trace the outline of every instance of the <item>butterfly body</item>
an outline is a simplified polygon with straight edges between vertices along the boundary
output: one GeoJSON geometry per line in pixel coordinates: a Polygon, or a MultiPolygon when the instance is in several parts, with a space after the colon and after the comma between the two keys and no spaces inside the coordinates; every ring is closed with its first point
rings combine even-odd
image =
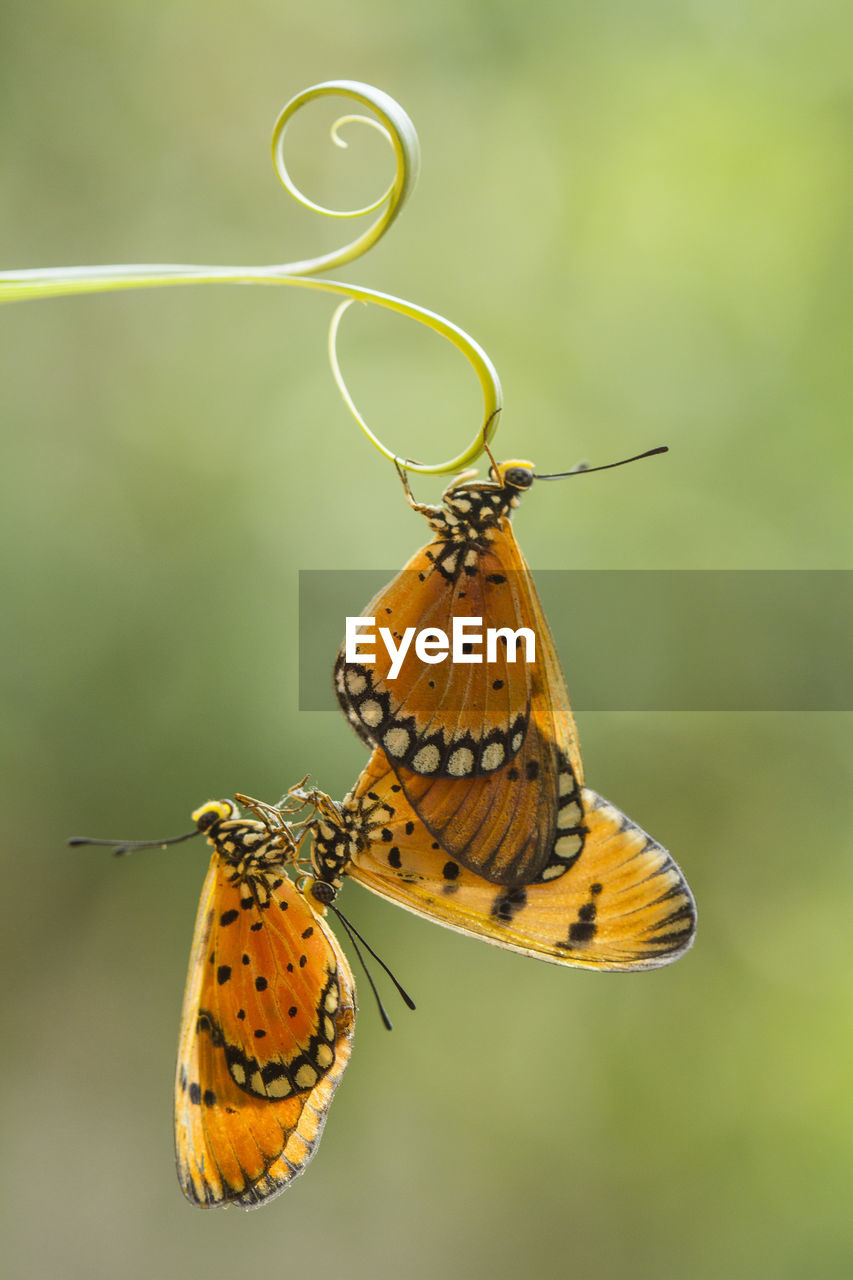
{"type": "Polygon", "coordinates": [[[463,473],[445,492],[440,505],[412,503],[412,508],[425,517],[436,535],[436,546],[445,550],[443,555],[434,550],[431,557],[439,573],[451,582],[462,575],[475,576],[476,570],[473,560],[454,552],[471,550],[485,552],[499,530],[505,534],[512,513],[519,503],[520,495],[533,481],[533,463],[519,461],[503,463],[497,479],[482,481],[473,479],[475,471],[463,473]]]}
{"type": "Polygon", "coordinates": [[[491,480],[456,483],[447,490],[440,506],[410,505],[427,519],[435,536],[371,602],[363,613],[388,629],[397,644],[410,629],[450,631],[453,619],[477,619],[497,634],[494,661],[474,661],[470,653],[440,664],[422,661],[410,646],[393,680],[390,660],[378,644],[373,663],[347,661],[345,649],[338,655],[334,682],[342,709],[365,742],[384,751],[416,813],[445,850],[465,866],[495,883],[520,884],[553,879],[564,873],[583,845],[582,765],[573,716],[553,642],[531,577],[509,521],[523,491],[534,482],[533,464],[512,460],[493,469],[491,480]],[[535,635],[535,661],[522,661],[512,638],[527,629],[535,635]]]}
{"type": "Polygon", "coordinates": [[[187,1198],[204,1207],[232,1203],[251,1208],[280,1193],[304,1168],[316,1148],[331,1099],[350,1055],[356,996],[351,971],[337,941],[324,922],[322,901],[295,885],[286,873],[296,849],[285,827],[271,831],[264,823],[242,818],[231,802],[211,802],[193,814],[214,849],[199,907],[183,1008],[175,1091],[176,1149],[179,1180],[187,1198]]]}

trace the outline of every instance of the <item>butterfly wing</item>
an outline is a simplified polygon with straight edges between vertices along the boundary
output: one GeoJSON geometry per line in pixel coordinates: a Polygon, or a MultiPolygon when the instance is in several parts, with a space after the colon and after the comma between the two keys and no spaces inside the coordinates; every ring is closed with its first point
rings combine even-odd
{"type": "Polygon", "coordinates": [[[583,849],[568,871],[554,882],[511,887],[489,883],[446,856],[411,810],[391,773],[374,774],[366,786],[363,778],[341,808],[351,832],[362,835],[361,842],[351,841],[350,876],[379,895],[423,917],[499,946],[551,962],[605,970],[634,970],[658,967],[677,959],[692,943],[696,919],[694,899],[680,870],[666,850],[597,793],[584,788],[582,797],[588,831],[583,849]]]}
{"type": "Polygon", "coordinates": [[[583,771],[575,723],[553,639],[532,578],[507,520],[501,528],[500,543],[507,589],[511,588],[519,618],[535,632],[537,648],[536,661],[530,670],[530,702],[526,732],[517,752],[493,773],[469,777],[463,786],[456,779],[419,775],[391,760],[409,803],[443,849],[463,865],[497,884],[524,884],[560,877],[572,864],[582,848],[586,830],[582,789],[583,771]]]}
{"type": "Polygon", "coordinates": [[[479,619],[478,624],[467,624],[471,635],[490,627],[516,631],[525,624],[525,579],[511,572],[504,555],[508,547],[518,548],[507,519],[488,546],[465,552],[436,540],[421,550],[368,605],[363,616],[375,618],[374,661],[347,663],[344,649],[339,653],[335,671],[335,687],[342,708],[361,737],[372,746],[381,746],[395,763],[426,776],[461,777],[491,773],[518,750],[527,727],[531,694],[530,666],[523,660],[509,661],[507,645],[499,644],[495,662],[486,663],[483,644],[472,645],[466,656],[480,656],[481,662],[452,661],[449,655],[439,662],[428,662],[419,657],[412,639],[397,675],[391,679],[391,658],[378,630],[387,627],[397,647],[406,632],[433,629],[452,639],[454,620],[479,619]],[[459,571],[448,578],[447,555],[453,555],[459,571]]]}
{"type": "MultiPolygon", "coordinates": [[[[398,767],[395,772],[407,802],[445,852],[476,873],[496,884],[519,884],[551,880],[565,873],[581,851],[586,832],[581,789],[566,755],[532,728],[517,755],[497,773],[460,782],[443,778],[425,778],[398,767]]],[[[388,765],[377,751],[364,772],[370,774],[387,772],[388,765]]]]}
{"type": "Polygon", "coordinates": [[[350,966],[334,935],[327,930],[328,940],[335,954],[343,995],[338,1016],[339,1031],[333,1065],[305,1097],[303,1107],[295,1128],[288,1138],[280,1157],[271,1164],[261,1179],[232,1202],[246,1209],[257,1207],[286,1189],[290,1182],[303,1171],[313,1155],[321,1137],[330,1104],[350,1056],[355,1012],[355,989],[350,966]]]}
{"type": "MultiPolygon", "coordinates": [[[[535,636],[536,659],[530,664],[509,645],[497,643],[494,662],[427,664],[410,647],[396,678],[391,681],[388,655],[377,642],[374,663],[346,664],[344,651],[339,655],[334,679],[341,706],[364,740],[384,750],[413,809],[445,851],[473,871],[497,883],[520,884],[552,879],[565,872],[585,838],[580,791],[584,776],[576,729],[556,650],[533,581],[506,514],[479,539],[459,545],[438,539],[422,550],[370,604],[365,613],[393,631],[397,645],[408,628],[436,627],[450,635],[454,618],[478,617],[484,626],[509,635],[528,630],[535,636]]],[[[485,486],[476,492],[484,502],[498,490],[485,486]]]]}
{"type": "Polygon", "coordinates": [[[215,850],[199,906],[182,1017],[175,1094],[176,1155],[179,1179],[187,1199],[203,1207],[234,1203],[251,1208],[280,1193],[302,1171],[316,1148],[330,1101],[350,1054],[355,1006],[354,984],[348,963],[319,914],[283,873],[268,883],[269,893],[233,881],[219,853],[215,850]]]}

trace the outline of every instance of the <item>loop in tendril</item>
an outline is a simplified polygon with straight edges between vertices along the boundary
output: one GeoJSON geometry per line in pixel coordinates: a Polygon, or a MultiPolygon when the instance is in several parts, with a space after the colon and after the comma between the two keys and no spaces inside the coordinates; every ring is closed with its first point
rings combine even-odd
{"type": "Polygon", "coordinates": [[[386,458],[404,461],[409,469],[425,474],[440,474],[462,469],[482,453],[484,440],[493,436],[502,402],[500,384],[494,367],[483,349],[459,327],[425,308],[381,292],[333,280],[311,278],[322,272],[351,262],[369,250],[398,217],[416,183],[420,165],[419,141],[410,118],[395,100],[377,88],[353,80],[327,81],[307,89],[289,100],[275,124],[272,142],[274,167],[281,182],[297,202],[327,217],[350,218],[381,211],[371,226],[353,241],[327,254],[297,262],[265,266],[215,266],[188,264],[119,264],[0,272],[0,302],[96,292],[202,283],[260,283],[312,289],[344,296],[349,300],[378,305],[427,326],[451,342],[467,358],[479,380],[484,398],[484,424],[464,451],[444,463],[410,463],[386,447],[369,428],[354,405],[341,373],[333,345],[344,306],[336,311],[329,339],[333,373],[343,398],[368,438],[386,458]],[[347,146],[339,131],[346,124],[357,123],[374,128],[386,138],[395,156],[395,173],[387,189],[374,201],[358,210],[330,210],[310,200],[294,184],[285,165],[283,150],[286,130],[295,113],[312,100],[329,95],[344,96],[371,110],[377,119],[356,114],[343,115],[332,125],[331,136],[335,146],[347,146]]]}

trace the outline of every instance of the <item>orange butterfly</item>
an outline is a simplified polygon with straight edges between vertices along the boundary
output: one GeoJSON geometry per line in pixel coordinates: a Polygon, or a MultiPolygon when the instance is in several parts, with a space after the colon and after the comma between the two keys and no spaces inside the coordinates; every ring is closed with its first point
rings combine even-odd
{"type": "Polygon", "coordinates": [[[214,849],[196,921],[183,1008],[175,1091],[176,1149],[179,1181],[187,1198],[203,1207],[233,1203],[250,1209],[281,1193],[306,1166],[318,1144],[329,1105],[350,1055],[355,1011],[355,990],[350,965],[323,919],[324,902],[293,884],[285,872],[297,849],[284,824],[272,831],[265,822],[242,819],[235,804],[221,800],[204,805],[192,815],[214,849]]]}
{"type": "Polygon", "coordinates": [[[580,854],[586,833],[582,801],[583,771],[575,724],[553,641],[529,571],[511,528],[510,515],[535,478],[532,462],[493,463],[489,480],[471,481],[476,472],[465,472],[446,490],[438,507],[416,503],[406,484],[409,505],[427,519],[435,536],[369,604],[363,614],[388,631],[399,653],[401,637],[409,633],[409,646],[393,680],[390,657],[377,642],[374,662],[348,662],[343,647],[335,667],[335,687],[341,706],[363,740],[384,750],[411,805],[444,850],[462,864],[495,883],[520,884],[553,879],[565,873],[580,854]],[[509,637],[525,627],[535,634],[536,662],[512,661],[509,642],[498,645],[495,662],[423,662],[412,649],[410,629],[436,628],[449,635],[453,619],[473,618],[509,637]]]}
{"type": "Polygon", "coordinates": [[[696,914],[693,896],[678,866],[663,848],[602,797],[585,787],[581,793],[587,832],[582,854],[556,882],[506,887],[486,881],[449,857],[417,817],[383,752],[377,749],[349,795],[338,806],[320,791],[295,788],[291,794],[314,805],[312,861],[316,877],[338,890],[344,873],[386,899],[428,919],[502,947],[556,963],[606,970],[643,970],[673,962],[690,947],[695,933],[696,914]]]}
{"type": "MultiPolygon", "coordinates": [[[[192,818],[214,848],[196,919],[182,1014],[175,1091],[175,1135],[178,1178],[186,1198],[200,1207],[236,1205],[252,1209],[281,1193],[304,1170],[318,1144],[331,1100],[350,1056],[355,1012],[355,989],[350,965],[322,916],[330,897],[326,885],[295,885],[286,872],[298,849],[280,813],[275,824],[242,818],[235,803],[212,800],[195,811],[192,818]]],[[[116,847],[117,853],[148,842],[116,847]]]]}

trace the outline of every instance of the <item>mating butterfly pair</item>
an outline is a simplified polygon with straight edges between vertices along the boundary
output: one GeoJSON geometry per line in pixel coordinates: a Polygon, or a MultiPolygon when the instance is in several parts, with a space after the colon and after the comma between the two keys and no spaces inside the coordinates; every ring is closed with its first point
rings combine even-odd
{"type": "Polygon", "coordinates": [[[193,815],[215,850],[197,917],[182,1019],[176,1091],[176,1144],[179,1179],[187,1198],[202,1206],[234,1203],[250,1209],[280,1193],[302,1171],[314,1152],[330,1102],[350,1055],[355,1007],[354,976],[323,915],[346,874],[386,899],[465,934],[550,962],[610,970],[650,969],[677,958],[691,942],[695,919],[693,900],[680,871],[666,851],[593,791],[582,790],[587,830],[583,857],[557,882],[508,887],[489,882],[447,857],[411,809],[381,752],[375,752],[353,790],[339,806],[318,790],[293,792],[312,805],[312,875],[294,883],[287,874],[297,859],[297,844],[279,809],[241,797],[257,818],[241,819],[230,801],[210,802],[193,815]]]}
{"type": "Polygon", "coordinates": [[[381,665],[337,663],[336,687],[346,714],[374,752],[352,791],[339,806],[318,790],[292,793],[315,809],[296,837],[279,809],[246,800],[256,818],[243,820],[231,802],[211,802],[193,815],[214,849],[196,924],[182,1023],[176,1091],[176,1143],[181,1187],[195,1204],[256,1206],[284,1190],[312,1157],[331,1099],[350,1054],[355,1005],[353,974],[323,916],[345,875],[418,914],[485,941],[557,963],[612,970],[646,969],[670,962],[691,945],[696,911],[686,882],[666,851],[584,784],[576,731],[547,624],[508,518],[535,476],[529,463],[494,464],[492,481],[450,486],[439,508],[409,502],[428,519],[436,537],[365,610],[394,627],[398,639],[410,625],[437,626],[454,616],[481,617],[506,630],[534,625],[541,661],[530,670],[506,660],[476,680],[450,666],[438,675],[406,661],[394,683],[381,665]],[[291,881],[301,839],[311,830],[313,876],[291,881]]]}

